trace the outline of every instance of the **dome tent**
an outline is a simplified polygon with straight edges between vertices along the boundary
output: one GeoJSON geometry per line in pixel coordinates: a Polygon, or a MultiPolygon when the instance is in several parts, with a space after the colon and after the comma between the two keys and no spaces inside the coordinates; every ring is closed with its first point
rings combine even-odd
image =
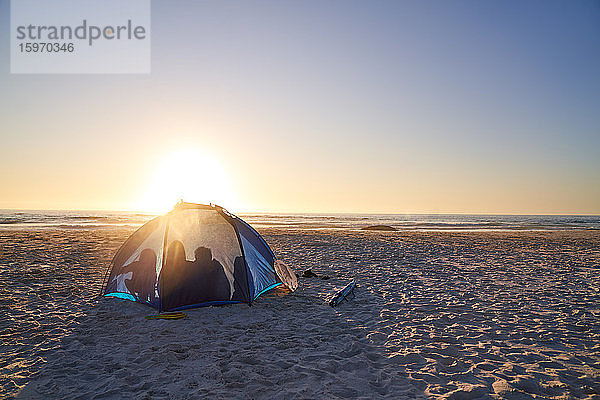
{"type": "Polygon", "coordinates": [[[171,212],[153,219],[145,224],[128,238],[115,255],[105,278],[103,295],[121,298],[143,303],[162,311],[173,311],[187,308],[243,302],[250,304],[263,293],[284,283],[293,291],[297,286],[296,278],[286,265],[277,260],[266,242],[250,225],[218,206],[179,202],[171,212]]]}

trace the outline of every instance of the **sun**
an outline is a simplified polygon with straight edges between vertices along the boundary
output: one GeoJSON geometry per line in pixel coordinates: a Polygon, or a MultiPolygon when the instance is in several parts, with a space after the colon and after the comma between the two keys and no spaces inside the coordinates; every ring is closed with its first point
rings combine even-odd
{"type": "Polygon", "coordinates": [[[227,173],[220,163],[213,157],[200,150],[194,149],[186,149],[171,153],[158,162],[156,169],[150,179],[146,192],[139,202],[141,210],[149,212],[163,213],[169,211],[180,200],[190,202],[207,204],[211,203],[220,205],[224,207],[235,207],[236,202],[232,184],[227,173]]]}

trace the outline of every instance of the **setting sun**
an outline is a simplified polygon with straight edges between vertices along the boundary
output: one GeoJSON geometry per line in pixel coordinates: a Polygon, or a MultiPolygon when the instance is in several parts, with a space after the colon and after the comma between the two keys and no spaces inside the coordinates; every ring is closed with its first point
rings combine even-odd
{"type": "Polygon", "coordinates": [[[157,163],[157,167],[149,178],[147,188],[139,203],[139,208],[144,211],[153,212],[167,212],[180,200],[191,202],[207,204],[212,203],[221,205],[225,207],[231,207],[237,205],[230,178],[220,163],[213,157],[198,149],[187,149],[170,153],[157,163]]]}

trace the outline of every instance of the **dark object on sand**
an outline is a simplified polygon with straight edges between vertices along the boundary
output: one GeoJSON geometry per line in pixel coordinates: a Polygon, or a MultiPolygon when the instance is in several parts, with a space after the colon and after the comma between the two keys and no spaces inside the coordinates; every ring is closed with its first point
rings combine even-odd
{"type": "Polygon", "coordinates": [[[340,304],[348,295],[352,293],[352,295],[356,284],[356,281],[353,279],[350,283],[340,290],[334,294],[332,298],[329,300],[329,304],[332,308],[340,304]]]}
{"type": "Polygon", "coordinates": [[[188,308],[235,303],[247,303],[251,305],[261,294],[283,284],[294,290],[298,287],[295,275],[284,263],[278,261],[265,241],[250,225],[216,205],[206,205],[181,202],[169,213],[149,221],[127,239],[113,259],[103,285],[103,295],[139,302],[155,308],[161,313],[165,311],[177,311],[188,308]]]}
{"type": "Polygon", "coordinates": [[[308,269],[303,272],[302,277],[308,278],[317,277],[319,277],[310,269],[308,269]]]}
{"type": "Polygon", "coordinates": [[[393,227],[386,225],[375,225],[371,226],[363,227],[362,230],[377,231],[396,231],[397,229],[393,227]]]}

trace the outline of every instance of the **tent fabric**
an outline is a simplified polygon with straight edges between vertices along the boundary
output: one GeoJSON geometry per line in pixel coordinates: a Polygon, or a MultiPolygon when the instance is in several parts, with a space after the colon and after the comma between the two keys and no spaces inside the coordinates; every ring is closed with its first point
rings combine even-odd
{"type": "Polygon", "coordinates": [[[170,213],[151,220],[129,237],[116,254],[111,264],[105,280],[103,295],[121,298],[143,303],[163,311],[170,311],[194,307],[241,302],[251,304],[260,294],[283,283],[275,269],[275,256],[265,241],[250,225],[218,206],[186,203],[179,203],[170,213]]]}
{"type": "Polygon", "coordinates": [[[244,254],[247,262],[253,266],[248,277],[251,283],[250,288],[250,295],[253,299],[273,285],[281,282],[274,269],[274,256],[271,250],[258,233],[242,220],[236,219],[235,225],[239,233],[244,254]]]}

